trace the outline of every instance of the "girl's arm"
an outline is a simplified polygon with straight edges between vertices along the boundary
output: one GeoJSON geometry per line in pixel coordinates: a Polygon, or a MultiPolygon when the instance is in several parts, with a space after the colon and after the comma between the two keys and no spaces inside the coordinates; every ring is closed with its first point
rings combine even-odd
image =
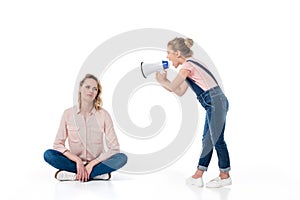
{"type": "Polygon", "coordinates": [[[186,91],[188,87],[188,85],[185,81],[190,72],[190,71],[185,69],[181,69],[178,74],[172,82],[167,79],[167,73],[165,72],[162,74],[159,72],[156,73],[156,78],[159,83],[167,90],[175,93],[179,96],[182,96],[186,91]]]}

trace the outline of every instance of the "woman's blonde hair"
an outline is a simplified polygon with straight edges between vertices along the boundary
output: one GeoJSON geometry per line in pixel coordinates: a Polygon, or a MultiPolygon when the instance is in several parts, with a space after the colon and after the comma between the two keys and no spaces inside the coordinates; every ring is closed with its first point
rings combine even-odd
{"type": "MultiPolygon", "coordinates": [[[[102,91],[102,87],[100,82],[101,81],[97,79],[97,77],[91,74],[86,74],[84,78],[80,81],[80,86],[81,88],[86,79],[90,79],[88,78],[95,80],[97,83],[97,90],[98,88],[97,94],[94,100],[94,106],[96,110],[100,110],[102,106],[102,101],[101,97],[102,91]]],[[[79,90],[78,94],[78,98],[79,108],[81,108],[81,94],[79,90]]]]}
{"type": "Polygon", "coordinates": [[[168,47],[169,47],[174,51],[180,51],[183,57],[189,57],[193,56],[193,50],[192,52],[191,48],[193,45],[193,40],[189,38],[183,39],[185,38],[177,37],[172,40],[168,42],[168,47]]]}

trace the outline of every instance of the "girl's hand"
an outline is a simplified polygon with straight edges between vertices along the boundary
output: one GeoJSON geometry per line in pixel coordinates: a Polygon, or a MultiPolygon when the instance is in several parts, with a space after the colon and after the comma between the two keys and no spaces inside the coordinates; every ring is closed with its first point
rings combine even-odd
{"type": "Polygon", "coordinates": [[[165,83],[163,82],[167,81],[167,72],[165,71],[162,72],[164,73],[158,72],[156,72],[156,78],[159,83],[165,83]]]}

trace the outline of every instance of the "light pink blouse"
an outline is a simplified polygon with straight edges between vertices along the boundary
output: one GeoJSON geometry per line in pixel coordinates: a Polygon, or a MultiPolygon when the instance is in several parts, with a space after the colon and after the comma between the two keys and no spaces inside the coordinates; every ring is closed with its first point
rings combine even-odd
{"type": "Polygon", "coordinates": [[[114,129],[112,120],[108,112],[102,108],[98,111],[94,108],[90,113],[86,120],[85,120],[78,107],[75,106],[64,111],[58,131],[53,145],[54,149],[63,153],[67,150],[81,158],[84,163],[89,162],[95,159],[101,162],[107,159],[116,153],[120,152],[119,143],[116,135],[114,129]],[[65,145],[66,140],[68,140],[68,144],[69,150],[65,145]]]}

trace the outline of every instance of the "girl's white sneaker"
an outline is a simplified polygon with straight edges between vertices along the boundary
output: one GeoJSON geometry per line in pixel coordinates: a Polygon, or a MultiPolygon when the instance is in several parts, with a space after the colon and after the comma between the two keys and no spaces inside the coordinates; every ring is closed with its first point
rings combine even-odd
{"type": "Polygon", "coordinates": [[[198,178],[196,179],[192,177],[190,177],[186,179],[186,184],[189,185],[193,185],[199,187],[203,187],[204,183],[203,185],[203,179],[202,178],[198,178]]]}
{"type": "Polygon", "coordinates": [[[210,181],[206,184],[206,187],[211,188],[219,188],[224,186],[231,185],[232,183],[231,177],[225,178],[227,179],[222,179],[219,177],[216,178],[210,181]]]}

